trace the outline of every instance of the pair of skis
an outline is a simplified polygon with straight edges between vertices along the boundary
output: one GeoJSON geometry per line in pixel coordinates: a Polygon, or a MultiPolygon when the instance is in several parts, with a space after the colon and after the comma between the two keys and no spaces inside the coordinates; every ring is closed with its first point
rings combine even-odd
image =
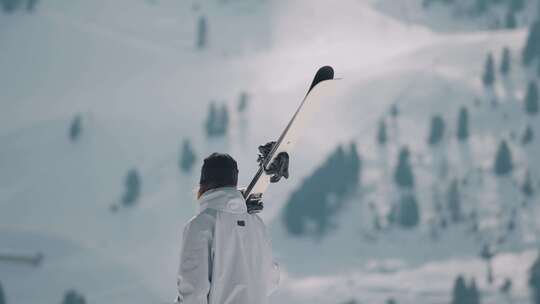
{"type": "Polygon", "coordinates": [[[256,213],[261,211],[263,207],[262,199],[265,192],[270,183],[275,183],[281,180],[282,177],[289,178],[288,166],[289,167],[290,154],[302,131],[309,118],[318,107],[317,106],[322,100],[330,98],[332,94],[335,90],[335,86],[338,79],[334,79],[334,72],[331,66],[324,66],[318,70],[304,98],[291,119],[279,137],[277,141],[268,143],[259,147],[259,154],[258,159],[259,167],[257,172],[247,187],[243,192],[245,198],[249,213],[256,213]]]}

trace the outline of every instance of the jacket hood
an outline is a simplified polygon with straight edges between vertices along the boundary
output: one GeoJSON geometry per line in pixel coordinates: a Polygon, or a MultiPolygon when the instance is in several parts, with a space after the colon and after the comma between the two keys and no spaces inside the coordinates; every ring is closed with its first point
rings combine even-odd
{"type": "Polygon", "coordinates": [[[200,206],[199,211],[201,212],[208,208],[230,213],[247,213],[247,208],[245,203],[245,199],[240,191],[233,187],[222,187],[207,191],[199,198],[200,206]]]}

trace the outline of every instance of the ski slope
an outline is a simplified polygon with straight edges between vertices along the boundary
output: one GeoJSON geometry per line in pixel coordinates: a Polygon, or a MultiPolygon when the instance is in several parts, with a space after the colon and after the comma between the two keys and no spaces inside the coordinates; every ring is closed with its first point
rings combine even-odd
{"type": "MultiPolygon", "coordinates": [[[[192,175],[181,174],[176,167],[181,140],[189,137],[199,158],[217,149],[231,153],[239,162],[240,182],[245,185],[256,170],[256,147],[277,137],[305,93],[313,73],[322,65],[331,64],[345,84],[337,99],[322,106],[311,128],[298,143],[290,170],[292,178],[268,190],[263,216],[270,228],[276,253],[284,271],[282,289],[272,297],[273,303],[340,303],[353,298],[375,304],[394,296],[402,303],[447,303],[455,275],[464,272],[483,280],[485,270],[477,255],[474,239],[463,237],[464,227],[457,227],[434,246],[429,243],[425,226],[413,232],[394,231],[370,244],[366,201],[380,201],[382,211],[393,190],[380,181],[393,168],[399,144],[389,146],[387,172],[381,169],[381,154],[374,141],[378,120],[398,98],[402,113],[398,141],[431,159],[425,143],[429,118],[437,111],[450,121],[461,104],[470,104],[483,93],[480,78],[486,52],[493,51],[498,59],[503,45],[518,55],[526,36],[526,30],[434,33],[427,27],[405,23],[376,9],[371,1],[225,1],[77,1],[43,1],[33,15],[21,13],[0,16],[0,169],[0,250],[44,254],[43,266],[36,268],[0,263],[0,279],[9,303],[60,302],[65,291],[74,287],[91,303],[166,303],[175,297],[176,273],[182,226],[197,210],[194,193],[198,180],[198,165],[192,175]],[[340,142],[357,141],[364,163],[362,187],[347,203],[347,211],[339,216],[337,232],[322,240],[290,238],[285,232],[279,214],[289,195],[340,142]],[[232,113],[229,138],[206,141],[203,126],[210,100],[227,103],[232,113]],[[136,207],[111,213],[109,207],[121,198],[124,175],[132,166],[139,169],[142,179],[142,197],[136,207]],[[196,20],[203,14],[209,21],[209,46],[197,52],[193,45],[196,20]],[[252,97],[247,121],[236,115],[236,101],[241,91],[248,91],[252,97]],[[80,112],[84,125],[80,140],[72,144],[68,139],[69,122],[80,112]]],[[[537,228],[534,208],[525,232],[494,261],[496,273],[513,278],[516,303],[527,303],[526,272],[535,255],[537,228]]],[[[488,168],[497,137],[492,136],[508,129],[480,110],[471,120],[478,135],[471,144],[472,154],[488,168]]],[[[501,104],[514,114],[524,94],[524,75],[516,68],[512,73],[514,103],[501,104]]],[[[480,283],[491,303],[504,303],[493,287],[480,283]]],[[[487,213],[493,211],[493,194],[478,197],[487,213]]],[[[429,188],[430,172],[419,169],[416,173],[423,188],[429,188]]],[[[506,123],[517,130],[523,126],[517,113],[506,123]]],[[[537,158],[518,158],[539,169],[537,158]]],[[[528,155],[539,155],[536,143],[528,155]]],[[[419,201],[428,205],[429,198],[420,196],[419,201]]],[[[431,207],[425,206],[427,218],[431,207]]]]}

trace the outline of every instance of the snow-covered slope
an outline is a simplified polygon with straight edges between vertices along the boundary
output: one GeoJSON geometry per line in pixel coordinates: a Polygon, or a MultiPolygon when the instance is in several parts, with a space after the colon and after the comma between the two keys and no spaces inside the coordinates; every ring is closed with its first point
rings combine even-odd
{"type": "MultiPolygon", "coordinates": [[[[214,150],[228,151],[240,161],[240,183],[247,183],[255,171],[256,146],[275,138],[299,103],[317,66],[333,64],[337,76],[345,78],[339,97],[323,106],[312,127],[297,147],[297,155],[291,165],[292,178],[269,189],[263,216],[271,228],[275,249],[284,269],[283,288],[271,299],[276,303],[337,303],[352,298],[375,303],[394,296],[404,303],[447,302],[454,276],[462,272],[483,278],[485,272],[477,255],[477,240],[464,234],[466,227],[454,227],[432,243],[427,226],[431,211],[429,193],[431,153],[425,145],[429,118],[439,112],[452,123],[460,105],[473,106],[474,99],[484,97],[480,78],[486,53],[507,46],[517,55],[525,39],[525,30],[463,34],[434,34],[424,27],[404,24],[375,10],[370,1],[195,1],[42,1],[34,14],[17,13],[0,17],[0,216],[0,250],[44,253],[43,266],[38,268],[0,263],[0,279],[10,303],[60,302],[64,291],[74,287],[92,303],[161,303],[174,298],[180,234],[183,224],[197,211],[194,199],[198,165],[191,176],[178,172],[177,159],[182,138],[191,139],[199,159],[214,150]],[[364,162],[362,188],[349,200],[333,234],[321,240],[291,238],[284,230],[280,213],[291,191],[340,143],[356,140],[364,162]],[[419,200],[423,208],[423,225],[415,231],[372,232],[366,202],[375,202],[384,213],[392,195],[387,175],[394,166],[396,150],[405,143],[426,162],[418,158],[419,200]],[[232,113],[229,138],[207,141],[202,127],[210,100],[225,101],[234,111],[239,92],[247,90],[252,98],[247,122],[232,113]],[[387,149],[388,161],[384,162],[374,140],[378,121],[396,101],[401,110],[399,138],[387,149]],[[143,195],[136,207],[112,213],[109,208],[122,196],[124,175],[132,166],[140,169],[143,195]],[[209,25],[209,48],[197,52],[194,47],[195,24],[200,16],[207,16],[209,25]],[[83,129],[80,140],[72,144],[68,139],[69,122],[78,113],[82,113],[83,129]],[[433,280],[434,288],[427,288],[425,282],[433,280]]],[[[512,73],[514,101],[503,103],[499,109],[508,109],[510,120],[501,125],[485,110],[472,110],[474,135],[470,149],[483,168],[489,168],[498,137],[510,128],[521,130],[520,101],[524,93],[525,78],[517,67],[512,73]]],[[[530,209],[530,231],[519,236],[495,261],[495,271],[514,280],[517,301],[526,299],[526,269],[534,257],[537,229],[537,208],[530,209]]],[[[488,213],[497,211],[489,205],[496,182],[491,180],[478,202],[488,213]]],[[[527,150],[529,167],[538,168],[538,144],[527,150]]],[[[493,287],[481,284],[490,300],[499,301],[493,287]]],[[[450,152],[459,150],[448,138],[450,152]]],[[[516,151],[521,163],[526,158],[516,151]]]]}
{"type": "Polygon", "coordinates": [[[473,32],[491,30],[499,30],[507,28],[519,28],[528,26],[535,21],[538,14],[538,4],[535,0],[513,1],[515,0],[501,1],[451,0],[453,1],[441,0],[403,0],[399,1],[385,0],[370,0],[378,10],[395,18],[407,24],[421,24],[439,32],[473,32]]]}

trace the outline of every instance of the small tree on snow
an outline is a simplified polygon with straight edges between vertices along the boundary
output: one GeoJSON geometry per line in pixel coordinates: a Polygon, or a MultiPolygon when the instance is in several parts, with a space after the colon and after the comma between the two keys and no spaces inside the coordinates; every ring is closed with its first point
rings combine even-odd
{"type": "Polygon", "coordinates": [[[388,139],[387,136],[387,130],[385,121],[382,118],[379,122],[377,137],[377,141],[379,145],[384,146],[386,143],[388,139]]]}
{"type": "Polygon", "coordinates": [[[510,292],[512,287],[512,280],[510,278],[506,278],[503,283],[499,289],[501,293],[508,295],[509,295],[510,292]]]}
{"type": "Polygon", "coordinates": [[[28,0],[27,2],[26,9],[27,11],[32,12],[34,11],[37,4],[38,0],[28,0]]]}
{"type": "Polygon", "coordinates": [[[182,146],[181,154],[180,155],[179,166],[181,170],[182,171],[187,173],[190,172],[195,162],[196,158],[196,156],[191,145],[190,141],[186,139],[183,143],[182,146]]]}
{"type": "Polygon", "coordinates": [[[529,31],[525,46],[522,52],[522,58],[524,66],[529,66],[538,55],[540,52],[540,21],[538,20],[532,24],[529,31]]]}
{"type": "Polygon", "coordinates": [[[525,0],[510,0],[510,5],[509,9],[515,12],[518,12],[524,9],[525,5],[525,0]]]}
{"type": "Polygon", "coordinates": [[[530,82],[528,86],[526,95],[525,100],[525,111],[530,115],[534,115],[538,113],[539,106],[538,103],[538,87],[536,83],[534,82],[530,82]]]}
{"type": "Polygon", "coordinates": [[[238,112],[241,113],[245,112],[248,106],[248,101],[249,97],[247,93],[246,92],[242,92],[239,97],[237,109],[238,112]]]}
{"type": "Polygon", "coordinates": [[[0,304],[6,304],[6,301],[3,289],[1,282],[0,283],[0,304]]]}
{"type": "Polygon", "coordinates": [[[500,71],[503,76],[507,76],[509,73],[511,69],[511,56],[510,49],[507,47],[506,46],[503,50],[502,58],[501,60],[500,71]]]}
{"type": "Polygon", "coordinates": [[[489,53],[486,60],[485,64],[484,73],[482,79],[483,83],[485,87],[492,87],[495,81],[495,72],[493,54],[489,53]]]}
{"type": "Polygon", "coordinates": [[[223,135],[227,133],[229,125],[229,113],[226,104],[223,104],[220,109],[218,119],[219,117],[220,134],[223,135]]]}
{"type": "Polygon", "coordinates": [[[81,115],[76,115],[73,119],[70,126],[69,133],[69,137],[72,142],[75,142],[80,136],[82,132],[82,119],[81,115]]]}
{"type": "Polygon", "coordinates": [[[459,141],[464,141],[468,139],[469,135],[469,118],[468,111],[466,107],[461,107],[461,108],[458,115],[458,124],[457,137],[459,141]]]}
{"type": "Polygon", "coordinates": [[[453,287],[451,304],[480,304],[480,295],[475,283],[474,277],[469,287],[467,285],[463,276],[459,275],[456,279],[454,283],[454,287],[453,287]]]}
{"type": "Polygon", "coordinates": [[[413,194],[407,194],[400,199],[398,222],[402,227],[407,228],[412,228],[418,225],[420,218],[420,213],[418,204],[416,198],[413,194]]]}
{"type": "Polygon", "coordinates": [[[521,188],[523,194],[527,197],[532,197],[534,194],[534,190],[532,181],[531,177],[530,172],[527,172],[525,176],[525,179],[521,188]]]}
{"type": "Polygon", "coordinates": [[[529,275],[528,284],[531,290],[533,301],[534,304],[540,304],[540,255],[539,255],[531,267],[529,271],[529,275]]]}
{"type": "Polygon", "coordinates": [[[140,196],[141,180],[137,169],[132,169],[128,171],[128,172],[125,178],[125,190],[124,194],[122,198],[122,204],[125,206],[130,206],[134,205],[140,196]]]}
{"type": "Polygon", "coordinates": [[[208,111],[207,117],[205,123],[205,128],[207,136],[208,137],[210,137],[214,135],[216,131],[216,125],[215,127],[216,122],[217,114],[216,104],[212,101],[209,106],[208,111]]]}
{"type": "Polygon", "coordinates": [[[393,119],[397,119],[398,115],[399,117],[400,111],[398,105],[394,103],[394,105],[393,103],[390,109],[390,114],[393,119]]]}
{"type": "Polygon", "coordinates": [[[202,49],[206,47],[207,41],[207,22],[205,17],[201,16],[198,20],[197,29],[197,35],[196,46],[198,49],[202,49]]]}
{"type": "Polygon", "coordinates": [[[477,287],[475,278],[474,277],[471,281],[470,288],[469,286],[468,293],[468,302],[464,302],[466,303],[473,304],[480,304],[480,293],[477,287]]]}
{"type": "Polygon", "coordinates": [[[515,12],[510,9],[508,9],[506,13],[505,20],[505,27],[508,29],[515,29],[517,25],[517,21],[516,19],[515,12]]]}
{"type": "Polygon", "coordinates": [[[467,303],[468,293],[468,288],[466,285],[464,277],[460,275],[455,280],[452,292],[452,297],[451,304],[462,304],[467,303]]]}
{"type": "Polygon", "coordinates": [[[481,14],[486,12],[488,8],[488,0],[476,0],[475,3],[475,9],[478,14],[481,14]]]}
{"type": "Polygon", "coordinates": [[[2,0],[4,1],[0,1],[0,4],[2,4],[2,8],[3,8],[5,12],[10,13],[18,9],[20,2],[20,0],[2,0]]]}
{"type": "Polygon", "coordinates": [[[533,139],[534,137],[534,133],[532,127],[529,125],[528,124],[525,130],[521,139],[521,143],[524,145],[526,145],[530,143],[533,139]]]}
{"type": "Polygon", "coordinates": [[[361,159],[358,151],[356,143],[351,142],[348,153],[346,157],[346,165],[347,171],[343,173],[345,173],[347,177],[346,179],[348,184],[354,189],[360,181],[362,165],[361,159]]]}
{"type": "Polygon", "coordinates": [[[492,284],[494,280],[493,273],[492,264],[492,260],[495,255],[495,254],[491,249],[491,248],[488,244],[484,244],[480,253],[480,257],[484,260],[486,261],[487,271],[487,283],[492,284]]]}
{"type": "Polygon", "coordinates": [[[410,161],[410,153],[407,147],[401,148],[398,158],[398,163],[394,175],[394,179],[397,185],[404,188],[414,188],[414,178],[410,161]]]}
{"type": "Polygon", "coordinates": [[[210,104],[207,118],[205,122],[205,127],[208,138],[209,137],[223,136],[227,133],[229,122],[229,116],[227,106],[224,104],[218,108],[215,103],[216,102],[211,102],[210,104]]]}
{"type": "Polygon", "coordinates": [[[84,297],[76,291],[74,290],[68,290],[65,294],[63,299],[62,304],[85,304],[86,302],[84,297]]]}
{"type": "Polygon", "coordinates": [[[439,144],[442,140],[444,136],[445,124],[443,119],[440,115],[436,115],[432,117],[430,128],[430,133],[428,139],[428,144],[433,146],[439,144]]]}
{"type": "Polygon", "coordinates": [[[451,184],[448,190],[447,195],[447,204],[450,214],[450,219],[454,222],[458,222],[460,221],[462,217],[461,208],[461,199],[457,179],[454,179],[451,184]]]}
{"type": "Polygon", "coordinates": [[[497,151],[494,166],[494,173],[499,176],[503,176],[509,174],[513,169],[513,165],[511,152],[507,143],[503,140],[500,144],[497,151]]]}

